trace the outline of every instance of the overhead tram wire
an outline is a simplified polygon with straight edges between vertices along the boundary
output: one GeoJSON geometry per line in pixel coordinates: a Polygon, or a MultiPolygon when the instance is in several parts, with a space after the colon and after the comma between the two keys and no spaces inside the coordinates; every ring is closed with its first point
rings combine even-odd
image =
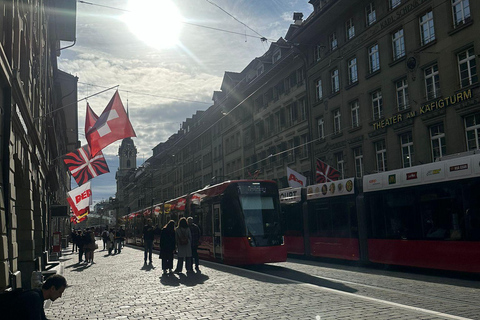
{"type": "MultiPolygon", "coordinates": [[[[212,27],[181,21],[183,24],[212,30],[217,31],[233,34],[241,35],[247,37],[255,38],[259,39],[263,42],[267,41],[274,42],[277,40],[269,39],[267,38],[262,36],[257,32],[225,11],[219,7],[222,10],[231,16],[240,23],[247,27],[249,29],[256,33],[259,36],[251,35],[247,35],[243,33],[212,27]]],[[[101,5],[89,2],[82,0],[77,0],[77,2],[88,5],[101,7],[124,12],[133,12],[129,10],[116,7],[101,5]]]]}
{"type": "MultiPolygon", "coordinates": [[[[211,103],[202,101],[191,100],[187,99],[182,99],[174,97],[156,95],[135,91],[122,89],[121,91],[124,91],[128,93],[146,96],[149,96],[159,98],[169,99],[179,101],[196,103],[208,105],[211,105],[211,103]]],[[[106,88],[107,87],[103,86],[82,82],[79,81],[78,83],[90,86],[102,88],[106,88]]]]}

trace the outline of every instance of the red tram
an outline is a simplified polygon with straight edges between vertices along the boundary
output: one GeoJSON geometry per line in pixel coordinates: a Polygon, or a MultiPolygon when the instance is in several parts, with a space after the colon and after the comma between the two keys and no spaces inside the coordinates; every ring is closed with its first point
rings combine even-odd
{"type": "Polygon", "coordinates": [[[338,259],[474,273],[480,273],[480,155],[477,154],[423,165],[365,176],[362,183],[355,187],[353,179],[349,179],[311,186],[306,189],[280,189],[283,222],[286,227],[285,236],[288,253],[338,259]],[[301,195],[294,197],[292,192],[301,195]]]}
{"type": "MultiPolygon", "coordinates": [[[[253,180],[240,180],[236,181],[229,181],[207,187],[203,189],[132,214],[126,218],[127,236],[127,243],[141,245],[141,234],[144,222],[144,216],[151,216],[152,210],[158,209],[158,217],[153,221],[157,224],[162,225],[171,219],[177,221],[182,217],[192,217],[202,230],[202,234],[198,251],[200,258],[208,260],[213,260],[233,265],[262,264],[262,263],[286,261],[287,253],[281,228],[280,219],[280,205],[277,187],[275,181],[253,180]]],[[[158,249],[158,242],[154,244],[158,249]]]]}

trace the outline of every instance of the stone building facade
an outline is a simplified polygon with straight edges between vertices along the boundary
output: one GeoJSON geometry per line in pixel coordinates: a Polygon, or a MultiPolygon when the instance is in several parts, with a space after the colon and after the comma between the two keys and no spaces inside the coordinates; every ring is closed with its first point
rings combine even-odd
{"type": "Polygon", "coordinates": [[[30,287],[31,271],[44,269],[45,260],[52,247],[52,233],[63,226],[68,218],[66,207],[66,193],[70,188],[70,179],[60,156],[76,149],[78,140],[77,125],[77,78],[58,70],[57,59],[61,52],[60,41],[75,41],[76,1],[14,1],[0,1],[0,240],[0,290],[9,287],[30,287]]]}
{"type": "MultiPolygon", "coordinates": [[[[220,180],[257,178],[276,180],[280,188],[287,187],[286,166],[305,175],[310,185],[315,183],[315,160],[319,159],[340,170],[343,179],[435,161],[465,152],[478,152],[480,145],[480,94],[477,65],[480,49],[478,40],[480,12],[479,3],[470,0],[310,0],[315,11],[304,20],[302,14],[294,13],[294,22],[284,37],[273,43],[263,56],[255,59],[240,73],[226,72],[220,90],[213,93],[213,106],[185,120],[179,131],[153,149],[153,154],[140,169],[130,175],[129,207],[132,212],[147,207],[150,202],[160,202],[174,198],[220,180]],[[142,197],[148,201],[137,201],[142,197]]],[[[123,198],[122,190],[117,190],[117,198],[123,198]]]]}

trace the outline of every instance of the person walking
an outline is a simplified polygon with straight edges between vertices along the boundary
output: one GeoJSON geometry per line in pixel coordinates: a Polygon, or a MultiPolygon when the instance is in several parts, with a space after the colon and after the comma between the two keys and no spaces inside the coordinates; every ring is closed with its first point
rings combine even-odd
{"type": "Polygon", "coordinates": [[[174,253],[176,245],[175,236],[175,221],[171,220],[162,228],[160,236],[160,257],[162,260],[162,266],[163,274],[167,274],[167,268],[172,274],[174,253]]]}
{"type": "Polygon", "coordinates": [[[78,248],[77,243],[77,233],[75,229],[73,229],[70,236],[71,236],[72,248],[72,253],[77,251],[78,248]]]}
{"type": "Polygon", "coordinates": [[[193,272],[191,260],[192,256],[191,243],[191,233],[187,222],[185,217],[183,217],[179,220],[177,229],[175,231],[175,237],[177,249],[177,256],[178,260],[176,269],[175,270],[176,273],[181,273],[183,269],[183,263],[184,259],[187,273],[193,272]]]}
{"type": "Polygon", "coordinates": [[[115,230],[112,228],[111,228],[109,233],[108,240],[108,255],[111,255],[113,248],[114,250],[115,242],[115,230]]]}
{"type": "Polygon", "coordinates": [[[152,220],[147,218],[147,222],[143,229],[144,252],[144,264],[147,264],[147,254],[149,259],[149,263],[152,264],[152,256],[154,237],[154,228],[152,225],[152,220]]]}
{"type": "Polygon", "coordinates": [[[121,253],[122,243],[125,235],[125,231],[124,231],[122,226],[120,226],[117,230],[115,234],[115,247],[114,254],[119,254],[121,253]]]}
{"type": "Polygon", "coordinates": [[[96,244],[95,234],[95,230],[93,226],[90,230],[90,235],[89,233],[90,239],[89,247],[90,249],[90,255],[89,262],[93,264],[94,262],[94,252],[98,247],[96,244]]]}
{"type": "Polygon", "coordinates": [[[188,217],[187,220],[188,224],[191,234],[191,240],[192,260],[192,264],[195,263],[195,268],[198,272],[199,270],[199,262],[198,249],[201,233],[199,226],[194,223],[192,217],[188,217]]]}

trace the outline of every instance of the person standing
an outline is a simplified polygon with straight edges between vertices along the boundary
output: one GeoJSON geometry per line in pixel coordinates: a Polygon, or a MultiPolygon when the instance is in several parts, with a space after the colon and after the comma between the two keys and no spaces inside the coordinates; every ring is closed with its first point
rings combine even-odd
{"type": "Polygon", "coordinates": [[[181,273],[183,268],[183,263],[184,259],[187,272],[193,272],[191,260],[192,255],[191,244],[191,233],[187,222],[185,217],[182,217],[179,221],[177,229],[175,231],[175,238],[177,249],[177,256],[178,260],[176,269],[175,270],[176,273],[181,273]]]}
{"type": "Polygon", "coordinates": [[[165,275],[168,269],[172,274],[174,253],[176,245],[175,238],[175,222],[171,219],[162,229],[160,236],[160,257],[162,260],[162,270],[165,275]]]}
{"type": "Polygon", "coordinates": [[[143,229],[144,252],[144,264],[148,263],[147,262],[147,254],[149,259],[150,264],[152,264],[152,256],[154,237],[154,228],[152,225],[152,220],[147,218],[147,222],[143,229]]]}
{"type": "Polygon", "coordinates": [[[191,241],[192,259],[195,264],[195,268],[198,272],[199,270],[199,262],[198,249],[201,233],[201,231],[199,227],[193,222],[193,218],[188,216],[187,220],[188,224],[191,234],[191,241]]]}
{"type": "Polygon", "coordinates": [[[113,248],[114,250],[115,240],[115,232],[113,228],[111,228],[109,233],[108,244],[108,254],[111,255],[113,248]]]}
{"type": "Polygon", "coordinates": [[[78,263],[82,262],[83,260],[84,251],[84,247],[85,243],[84,242],[84,238],[81,230],[78,230],[77,237],[76,236],[77,245],[79,253],[79,259],[78,263]]]}
{"type": "Polygon", "coordinates": [[[117,230],[115,234],[115,249],[114,253],[117,254],[117,253],[120,254],[121,253],[122,243],[125,235],[125,231],[124,231],[122,226],[120,226],[117,230]]]}
{"type": "Polygon", "coordinates": [[[76,230],[73,229],[71,233],[72,250],[72,253],[77,251],[78,248],[76,239],[77,237],[77,235],[76,230]]]}
{"type": "Polygon", "coordinates": [[[102,235],[103,245],[103,250],[106,250],[107,244],[109,237],[109,233],[107,228],[105,228],[104,231],[103,230],[101,237],[102,235]]]}

